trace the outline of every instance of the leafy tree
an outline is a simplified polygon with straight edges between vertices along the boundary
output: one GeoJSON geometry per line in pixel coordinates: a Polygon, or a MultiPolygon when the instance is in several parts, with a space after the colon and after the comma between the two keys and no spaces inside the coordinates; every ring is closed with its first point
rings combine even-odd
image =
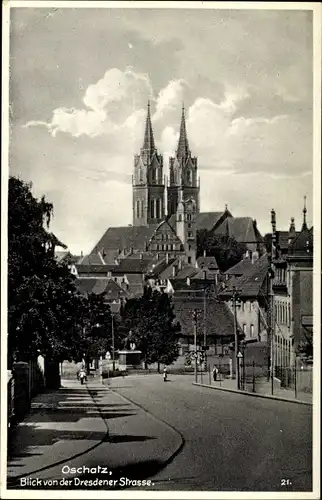
{"type": "Polygon", "coordinates": [[[201,256],[206,251],[207,256],[214,256],[221,271],[225,271],[241,261],[247,250],[246,244],[244,243],[237,242],[235,238],[225,235],[216,235],[209,231],[202,229],[197,232],[197,256],[201,256]]]}
{"type": "Polygon", "coordinates": [[[122,311],[124,324],[127,331],[131,332],[130,337],[132,342],[136,344],[137,349],[141,350],[146,367],[152,363],[159,363],[170,364],[176,360],[179,354],[179,348],[177,338],[177,334],[180,330],[179,322],[175,322],[175,315],[173,311],[173,306],[168,295],[163,293],[146,288],[142,297],[128,300],[122,311]]]}
{"type": "Polygon", "coordinates": [[[305,337],[301,339],[297,348],[296,354],[302,358],[311,359],[313,358],[313,336],[312,332],[306,332],[305,337]]]}

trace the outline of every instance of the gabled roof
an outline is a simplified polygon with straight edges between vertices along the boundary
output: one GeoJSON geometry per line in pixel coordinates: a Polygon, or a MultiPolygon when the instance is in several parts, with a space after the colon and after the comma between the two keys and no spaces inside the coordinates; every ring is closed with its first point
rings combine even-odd
{"type": "Polygon", "coordinates": [[[197,325],[197,333],[203,340],[204,326],[208,337],[233,337],[234,333],[234,317],[228,306],[224,303],[212,298],[207,298],[204,318],[204,310],[203,301],[192,297],[191,299],[186,297],[182,298],[177,294],[174,294],[173,299],[174,311],[176,315],[176,319],[181,323],[181,334],[193,336],[194,330],[192,316],[194,310],[198,309],[200,313],[197,325]]]}
{"type": "Polygon", "coordinates": [[[301,233],[297,230],[294,235],[290,235],[290,231],[276,231],[276,242],[278,246],[282,251],[286,251],[289,247],[289,241],[293,236],[293,240],[301,233]]]}
{"type": "Polygon", "coordinates": [[[237,242],[254,243],[264,241],[256,226],[256,232],[254,228],[254,223],[251,217],[241,217],[235,218],[231,217],[227,217],[214,231],[215,234],[221,234],[230,236],[235,238],[237,242]]]}
{"type": "Polygon", "coordinates": [[[115,282],[111,279],[107,280],[98,278],[79,278],[75,280],[75,284],[78,291],[82,294],[89,294],[93,293],[97,295],[103,294],[107,300],[115,300],[127,297],[126,291],[115,282]]]}
{"type": "Polygon", "coordinates": [[[236,287],[238,294],[242,297],[250,297],[254,298],[262,293],[262,287],[267,276],[269,268],[269,262],[266,254],[253,263],[253,267],[247,268],[242,276],[238,277],[233,276],[232,279],[227,282],[225,288],[218,294],[222,297],[231,297],[233,292],[233,287],[236,287]]]}
{"type": "Polygon", "coordinates": [[[243,259],[235,265],[226,271],[225,274],[233,276],[242,276],[247,270],[252,269],[253,269],[254,265],[250,259],[243,259]]]}
{"type": "Polygon", "coordinates": [[[116,253],[123,250],[129,250],[132,248],[136,250],[140,250],[145,251],[149,240],[157,227],[158,227],[158,224],[152,224],[148,226],[135,226],[113,227],[108,228],[104,235],[96,245],[91,252],[91,255],[96,254],[100,251],[103,252],[114,250],[116,253]]]}
{"type": "Polygon", "coordinates": [[[154,266],[152,263],[152,269],[150,273],[149,274],[150,277],[155,277],[160,278],[167,269],[172,267],[176,262],[177,260],[176,258],[172,258],[168,259],[168,260],[165,258],[160,261],[158,261],[154,266]]]}
{"type": "Polygon", "coordinates": [[[156,257],[151,258],[151,257],[143,258],[127,258],[120,260],[120,264],[114,267],[113,271],[112,271],[114,275],[119,274],[142,274],[148,272],[152,268],[152,264],[157,261],[156,257]]]}
{"type": "Polygon", "coordinates": [[[225,213],[226,212],[201,212],[197,215],[196,219],[196,223],[197,229],[205,229],[209,231],[210,230],[214,228],[214,227],[225,213]]]}

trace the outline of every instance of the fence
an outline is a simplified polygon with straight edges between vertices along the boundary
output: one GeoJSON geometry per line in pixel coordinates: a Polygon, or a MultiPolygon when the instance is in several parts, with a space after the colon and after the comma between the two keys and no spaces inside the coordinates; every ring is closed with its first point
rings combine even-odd
{"type": "Polygon", "coordinates": [[[217,386],[229,389],[238,389],[243,391],[293,398],[303,399],[309,401],[312,399],[313,376],[312,366],[303,366],[286,367],[276,366],[274,372],[274,377],[271,378],[267,365],[259,365],[253,360],[253,362],[241,360],[239,367],[239,382],[234,366],[233,373],[228,373],[227,370],[222,371],[217,364],[218,372],[215,379],[209,364],[207,367],[207,373],[197,372],[197,382],[217,386]]]}

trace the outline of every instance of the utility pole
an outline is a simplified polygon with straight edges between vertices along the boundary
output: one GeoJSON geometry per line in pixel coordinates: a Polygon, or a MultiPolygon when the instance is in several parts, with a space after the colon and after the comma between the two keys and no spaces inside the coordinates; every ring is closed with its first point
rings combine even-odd
{"type": "Polygon", "coordinates": [[[239,290],[238,291],[234,285],[233,290],[232,298],[233,302],[234,326],[235,349],[235,356],[236,370],[237,388],[240,389],[240,379],[239,360],[238,354],[239,352],[238,334],[237,321],[237,301],[239,290]]]}
{"type": "Polygon", "coordinates": [[[275,349],[274,340],[275,342],[274,321],[274,304],[273,281],[274,274],[273,271],[272,263],[276,256],[276,214],[274,209],[272,209],[271,214],[272,238],[271,251],[268,256],[269,261],[268,280],[268,312],[267,316],[268,330],[268,336],[270,344],[270,364],[271,392],[272,396],[274,393],[274,387],[275,349]]]}
{"type": "Polygon", "coordinates": [[[112,312],[111,314],[111,322],[112,330],[111,328],[112,336],[112,365],[113,373],[115,370],[115,344],[114,327],[114,316],[112,312]]]}

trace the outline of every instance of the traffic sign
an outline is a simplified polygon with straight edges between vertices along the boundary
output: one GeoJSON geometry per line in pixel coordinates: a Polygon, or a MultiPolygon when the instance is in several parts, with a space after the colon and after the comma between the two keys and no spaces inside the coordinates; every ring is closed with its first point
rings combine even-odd
{"type": "Polygon", "coordinates": [[[237,358],[243,358],[243,355],[240,351],[237,355],[237,358]]]}

